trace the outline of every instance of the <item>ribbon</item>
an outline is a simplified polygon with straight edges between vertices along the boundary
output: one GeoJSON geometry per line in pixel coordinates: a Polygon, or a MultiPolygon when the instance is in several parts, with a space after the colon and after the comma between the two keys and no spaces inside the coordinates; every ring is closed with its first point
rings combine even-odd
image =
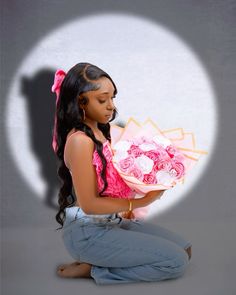
{"type": "Polygon", "coordinates": [[[56,107],[54,121],[54,126],[53,135],[52,146],[55,153],[56,153],[57,149],[57,115],[56,117],[57,110],[57,106],[58,104],[60,91],[61,85],[64,79],[66,74],[63,70],[60,69],[55,72],[54,81],[53,86],[52,84],[51,91],[54,93],[56,93],[56,107]]]}

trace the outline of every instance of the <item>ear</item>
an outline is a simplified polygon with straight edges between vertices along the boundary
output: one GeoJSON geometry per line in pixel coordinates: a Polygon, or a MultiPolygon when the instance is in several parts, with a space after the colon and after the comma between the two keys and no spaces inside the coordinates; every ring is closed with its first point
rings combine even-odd
{"type": "Polygon", "coordinates": [[[80,107],[83,108],[83,107],[86,103],[87,99],[84,97],[78,96],[78,99],[77,100],[80,107]]]}

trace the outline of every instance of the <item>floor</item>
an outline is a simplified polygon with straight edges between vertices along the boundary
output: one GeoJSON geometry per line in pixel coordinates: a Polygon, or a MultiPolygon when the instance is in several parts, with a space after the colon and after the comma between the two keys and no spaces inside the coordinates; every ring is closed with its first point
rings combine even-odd
{"type": "Polygon", "coordinates": [[[151,283],[146,282],[132,283],[121,285],[111,285],[99,286],[95,284],[94,280],[89,278],[73,279],[65,279],[57,277],[55,271],[58,264],[63,263],[72,262],[73,260],[66,251],[63,244],[60,231],[55,231],[56,225],[40,228],[32,228],[28,227],[20,228],[16,228],[10,227],[2,229],[2,244],[3,248],[2,265],[2,294],[6,295],[15,294],[32,294],[36,295],[47,294],[82,294],[81,291],[85,294],[120,294],[129,291],[129,294],[158,294],[165,295],[169,294],[214,295],[236,295],[235,256],[235,223],[214,223],[214,224],[203,222],[193,223],[179,222],[174,224],[161,224],[162,226],[183,234],[191,240],[193,245],[191,262],[184,276],[178,279],[151,283]]]}

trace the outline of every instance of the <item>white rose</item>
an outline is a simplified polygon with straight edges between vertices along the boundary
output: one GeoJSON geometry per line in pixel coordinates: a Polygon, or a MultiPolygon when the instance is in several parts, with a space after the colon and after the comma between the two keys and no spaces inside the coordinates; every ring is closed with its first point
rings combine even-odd
{"type": "Polygon", "coordinates": [[[157,183],[160,183],[164,185],[169,186],[172,184],[173,180],[173,178],[169,172],[167,171],[159,170],[161,171],[157,171],[156,176],[157,183]]]}
{"type": "Polygon", "coordinates": [[[119,162],[119,161],[128,157],[128,153],[125,151],[122,150],[120,151],[121,150],[117,151],[114,153],[114,158],[113,156],[114,161],[119,162]]]}
{"type": "Polygon", "coordinates": [[[144,151],[148,151],[157,149],[155,148],[157,147],[153,144],[149,143],[144,143],[140,145],[139,144],[139,148],[143,150],[144,151]]]}
{"type": "Polygon", "coordinates": [[[148,157],[144,155],[142,155],[136,158],[135,159],[135,163],[139,168],[140,166],[140,170],[144,173],[142,174],[147,174],[151,172],[154,164],[153,160],[148,157]]]}

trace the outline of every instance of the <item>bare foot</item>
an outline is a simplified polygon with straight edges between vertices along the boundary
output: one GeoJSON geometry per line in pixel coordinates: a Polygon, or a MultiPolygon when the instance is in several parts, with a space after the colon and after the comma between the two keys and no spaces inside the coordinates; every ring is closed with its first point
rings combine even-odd
{"type": "Polygon", "coordinates": [[[187,253],[189,257],[189,261],[190,260],[192,255],[191,250],[191,246],[186,249],[185,250],[187,253]]]}
{"type": "Polygon", "coordinates": [[[72,265],[78,265],[82,263],[79,261],[74,261],[76,262],[65,264],[63,264],[58,267],[58,270],[63,270],[69,266],[72,265]]]}
{"type": "Polygon", "coordinates": [[[76,262],[69,264],[60,265],[57,270],[57,274],[61,277],[73,278],[86,277],[84,278],[90,277],[91,265],[92,264],[85,263],[81,263],[76,261],[76,262]]]}

